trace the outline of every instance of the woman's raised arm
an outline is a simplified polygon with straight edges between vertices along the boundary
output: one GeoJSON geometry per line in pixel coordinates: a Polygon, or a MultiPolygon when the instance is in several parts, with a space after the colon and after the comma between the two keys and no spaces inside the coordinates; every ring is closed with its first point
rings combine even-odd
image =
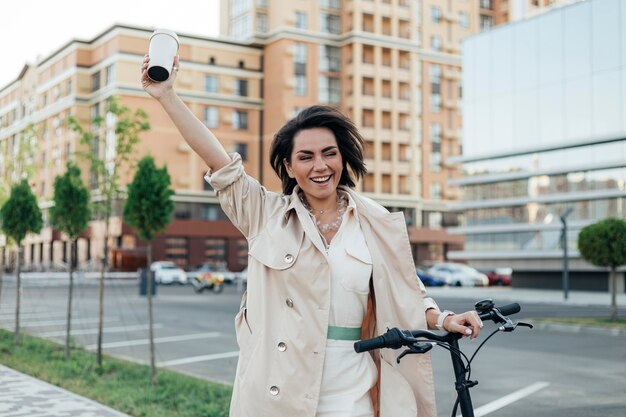
{"type": "Polygon", "coordinates": [[[154,98],[158,100],[185,140],[189,145],[205,162],[212,171],[216,171],[230,162],[230,158],[222,145],[217,138],[190,110],[178,96],[174,90],[173,85],[178,73],[179,62],[178,57],[175,58],[170,77],[164,82],[154,82],[148,77],[147,72],[149,58],[147,54],[143,60],[141,80],[144,90],[154,98]]]}

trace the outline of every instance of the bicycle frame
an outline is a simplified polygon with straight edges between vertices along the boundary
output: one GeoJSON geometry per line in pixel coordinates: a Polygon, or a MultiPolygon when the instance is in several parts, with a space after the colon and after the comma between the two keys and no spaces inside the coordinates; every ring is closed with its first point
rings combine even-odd
{"type": "Polygon", "coordinates": [[[500,307],[495,307],[492,300],[488,299],[475,303],[476,310],[482,320],[490,320],[501,326],[484,340],[470,359],[465,356],[460,349],[458,341],[464,336],[458,333],[450,333],[440,334],[425,330],[401,330],[397,328],[390,329],[384,334],[371,339],[362,340],[355,343],[354,348],[357,353],[383,348],[398,349],[402,347],[407,348],[396,359],[398,363],[406,354],[422,354],[427,352],[436,344],[444,347],[450,351],[455,378],[455,388],[457,392],[457,400],[454,405],[452,415],[456,417],[457,404],[460,405],[462,417],[475,417],[474,410],[469,389],[479,383],[467,378],[472,360],[481,347],[498,331],[509,332],[513,331],[518,325],[533,328],[529,324],[520,322],[514,323],[506,316],[520,312],[520,307],[516,303],[500,307]],[[466,365],[463,360],[463,356],[467,361],[466,365]]]}

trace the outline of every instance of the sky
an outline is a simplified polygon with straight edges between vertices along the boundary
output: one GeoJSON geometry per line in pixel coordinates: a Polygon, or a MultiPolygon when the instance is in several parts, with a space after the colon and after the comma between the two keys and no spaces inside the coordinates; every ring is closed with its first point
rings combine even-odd
{"type": "Polygon", "coordinates": [[[66,44],[72,39],[89,40],[101,33],[115,23],[135,25],[148,28],[167,28],[180,33],[203,36],[219,36],[219,0],[111,0],[101,1],[79,0],[3,0],[0,9],[0,88],[15,80],[26,63],[34,63],[38,56],[45,57],[66,44]]]}

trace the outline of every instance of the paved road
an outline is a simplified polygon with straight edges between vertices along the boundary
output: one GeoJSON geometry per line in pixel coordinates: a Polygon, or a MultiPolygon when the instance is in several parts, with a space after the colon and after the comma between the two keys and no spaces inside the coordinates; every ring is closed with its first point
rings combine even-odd
{"type": "MultiPolygon", "coordinates": [[[[510,394],[524,398],[515,402],[504,401],[501,408],[489,414],[496,416],[556,416],[561,417],[594,416],[623,417],[626,413],[626,399],[623,394],[626,386],[626,337],[521,329],[515,333],[495,335],[474,360],[473,375],[480,383],[472,392],[476,408],[484,406],[497,407],[497,401],[510,394]]],[[[229,287],[221,294],[196,294],[188,287],[160,287],[155,302],[155,315],[157,346],[157,361],[162,365],[204,378],[230,383],[234,380],[237,348],[232,320],[238,308],[240,295],[234,286],[229,287]]],[[[126,282],[109,282],[106,289],[105,353],[140,361],[148,361],[145,298],[138,297],[136,285],[126,282]]],[[[27,284],[23,291],[22,322],[26,331],[63,341],[66,289],[60,284],[27,284]]],[[[76,343],[94,350],[97,310],[97,286],[91,283],[77,285],[73,332],[76,343]]],[[[440,289],[431,291],[441,306],[458,312],[471,307],[473,302],[481,298],[492,297],[502,305],[515,298],[515,291],[504,289],[487,291],[476,289],[440,289]]],[[[584,306],[579,303],[564,304],[542,300],[536,295],[539,302],[524,302],[519,319],[560,315],[584,315],[607,316],[607,306],[584,306]]],[[[450,415],[453,393],[448,353],[440,349],[433,352],[440,416],[450,415]]],[[[12,328],[14,287],[9,283],[5,286],[0,303],[0,326],[12,328]]],[[[479,341],[465,341],[461,347],[471,353],[479,345],[479,341]]],[[[486,325],[483,333],[493,329],[493,325],[486,325]]]]}

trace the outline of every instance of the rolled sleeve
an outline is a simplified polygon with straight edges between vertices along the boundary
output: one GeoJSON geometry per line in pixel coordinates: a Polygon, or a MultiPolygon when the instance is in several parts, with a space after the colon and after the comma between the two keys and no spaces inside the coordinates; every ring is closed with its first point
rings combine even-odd
{"type": "Polygon", "coordinates": [[[231,185],[244,175],[246,175],[243,166],[241,157],[237,152],[229,154],[231,161],[226,165],[213,173],[210,169],[203,178],[212,186],[214,190],[218,192],[226,188],[231,185]]]}
{"type": "Polygon", "coordinates": [[[440,310],[437,304],[433,299],[429,297],[425,297],[424,299],[423,297],[424,311],[426,311],[430,309],[434,309],[438,311],[440,311],[440,310]]]}

